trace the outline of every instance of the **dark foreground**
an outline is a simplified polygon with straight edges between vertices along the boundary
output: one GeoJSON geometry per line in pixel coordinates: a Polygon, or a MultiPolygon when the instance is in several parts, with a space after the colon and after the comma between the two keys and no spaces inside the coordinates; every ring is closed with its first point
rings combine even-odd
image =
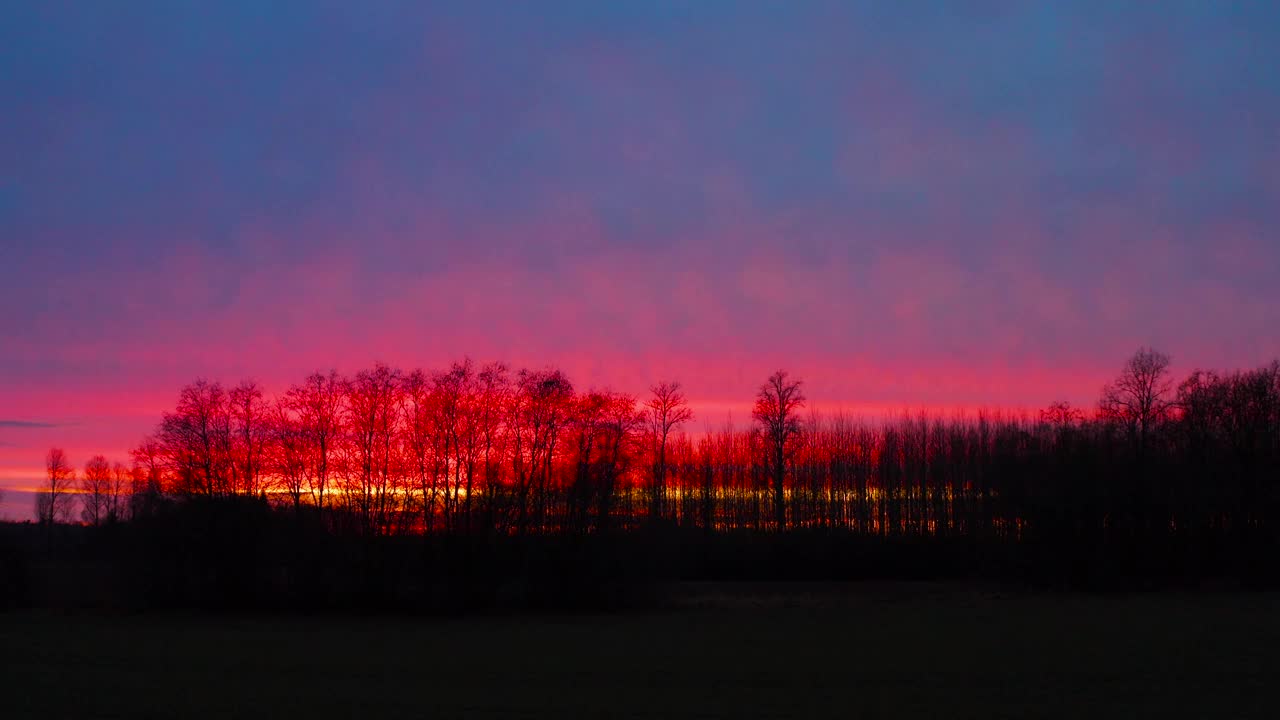
{"type": "Polygon", "coordinates": [[[776,586],[707,585],[680,588],[664,610],[624,614],[406,618],[64,614],[24,611],[0,615],[0,674],[5,718],[21,717],[571,717],[1141,717],[1276,717],[1280,705],[1280,595],[1223,593],[1119,595],[1037,594],[930,585],[776,586]]]}

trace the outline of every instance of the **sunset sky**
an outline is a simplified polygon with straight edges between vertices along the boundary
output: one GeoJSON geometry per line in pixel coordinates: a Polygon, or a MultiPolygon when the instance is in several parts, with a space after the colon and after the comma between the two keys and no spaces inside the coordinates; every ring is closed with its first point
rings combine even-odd
{"type": "Polygon", "coordinates": [[[10,490],[0,513],[25,518],[48,446],[64,446],[78,467],[95,451],[121,461],[192,378],[259,379],[273,392],[317,368],[350,371],[378,362],[435,368],[462,357],[563,368],[577,384],[641,393],[655,379],[682,380],[702,422],[744,419],[753,390],[777,366],[800,375],[815,406],[860,409],[1038,408],[1060,398],[1087,406],[1135,348],[1149,344],[1172,354],[1175,369],[1255,367],[1280,356],[1280,10],[1275,3],[1128,3],[882,2],[863,12],[846,2],[429,3],[425,2],[31,2],[0,4],[0,488],[10,490]]]}

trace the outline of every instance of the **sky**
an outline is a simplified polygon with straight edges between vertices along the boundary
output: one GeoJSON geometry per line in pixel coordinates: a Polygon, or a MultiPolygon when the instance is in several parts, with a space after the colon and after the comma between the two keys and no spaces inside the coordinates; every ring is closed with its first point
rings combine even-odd
{"type": "Polygon", "coordinates": [[[1087,407],[1135,349],[1150,344],[1172,355],[1175,369],[1256,367],[1280,355],[1280,7],[1273,3],[955,2],[356,2],[46,2],[0,1],[0,490],[8,490],[0,515],[24,516],[48,446],[64,446],[78,466],[97,451],[122,460],[191,379],[257,379],[273,392],[319,368],[350,372],[377,362],[434,369],[462,357],[563,368],[578,385],[641,393],[659,378],[683,381],[701,422],[743,418],[756,386],[779,366],[804,379],[811,404],[860,410],[1041,407],[1061,398],[1087,407]]]}

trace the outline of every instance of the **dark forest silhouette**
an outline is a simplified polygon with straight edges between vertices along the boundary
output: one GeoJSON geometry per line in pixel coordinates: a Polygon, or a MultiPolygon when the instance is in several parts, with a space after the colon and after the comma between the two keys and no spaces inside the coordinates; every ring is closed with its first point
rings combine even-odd
{"type": "Polygon", "coordinates": [[[182,388],[176,408],[133,451],[130,466],[96,455],[77,474],[63,451],[49,451],[47,484],[36,500],[42,533],[26,532],[24,543],[113,572],[123,563],[151,597],[182,603],[216,585],[225,600],[312,596],[316,587],[346,587],[344,601],[449,596],[449,604],[482,604],[507,591],[527,599],[541,583],[583,591],[582,583],[623,578],[986,576],[1062,584],[1197,581],[1223,577],[1254,583],[1274,582],[1280,508],[1280,365],[1226,374],[1198,371],[1176,384],[1164,354],[1143,348],[1130,359],[1091,412],[1056,402],[1033,419],[994,412],[951,418],[910,415],[874,422],[808,411],[801,381],[780,370],[760,385],[749,426],[688,434],[693,416],[678,382],[658,382],[645,399],[606,390],[578,391],[560,370],[520,370],[462,361],[441,372],[403,371],[380,364],[351,376],[315,373],[272,400],[252,381],[229,388],[203,379],[182,388]]]}

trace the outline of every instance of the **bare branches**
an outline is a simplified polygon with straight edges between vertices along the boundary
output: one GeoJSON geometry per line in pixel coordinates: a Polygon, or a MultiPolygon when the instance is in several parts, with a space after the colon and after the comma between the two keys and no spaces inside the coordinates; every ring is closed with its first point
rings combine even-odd
{"type": "Polygon", "coordinates": [[[87,524],[96,526],[105,522],[107,515],[108,496],[110,491],[111,476],[109,463],[103,455],[92,456],[86,463],[81,488],[82,520],[87,524]]]}
{"type": "Polygon", "coordinates": [[[262,390],[255,381],[246,380],[229,392],[228,401],[233,437],[231,457],[232,484],[235,493],[254,497],[263,489],[260,484],[264,460],[264,447],[266,443],[266,417],[267,411],[262,390]]]}
{"type": "Polygon", "coordinates": [[[792,380],[786,371],[778,370],[759,388],[753,410],[753,417],[762,427],[775,445],[780,447],[790,438],[800,432],[801,426],[799,411],[805,405],[806,399],[802,391],[802,380],[792,380]]]}
{"type": "Polygon", "coordinates": [[[47,525],[66,521],[70,517],[71,494],[75,481],[75,472],[68,459],[65,451],[60,448],[51,448],[46,455],[46,482],[36,496],[36,506],[37,516],[40,522],[47,525]]]}
{"type": "Polygon", "coordinates": [[[1141,348],[1129,359],[1121,373],[1114,381],[1103,388],[1099,409],[1102,418],[1116,422],[1126,428],[1137,445],[1140,458],[1144,454],[1151,430],[1159,423],[1166,419],[1171,408],[1171,394],[1173,385],[1169,372],[1170,359],[1167,355],[1148,348],[1141,348]]]}
{"type": "Polygon", "coordinates": [[[800,433],[801,425],[799,411],[805,404],[801,380],[792,380],[787,372],[780,369],[771,375],[758,391],[753,411],[753,417],[766,435],[771,463],[776,528],[780,531],[786,527],[786,492],[784,483],[790,440],[800,433]]]}
{"type": "Polygon", "coordinates": [[[1065,401],[1058,401],[1053,403],[1048,407],[1040,412],[1041,421],[1058,428],[1066,428],[1075,426],[1085,419],[1084,412],[1065,401]]]}
{"type": "Polygon", "coordinates": [[[342,488],[347,509],[354,513],[363,533],[373,535],[386,534],[391,530],[404,496],[402,490],[403,466],[399,440],[403,423],[401,411],[404,389],[401,371],[380,363],[371,370],[361,370],[347,385],[347,410],[344,452],[345,464],[342,488]]]}
{"type": "Polygon", "coordinates": [[[655,459],[652,479],[650,516],[654,519],[662,518],[666,492],[667,464],[667,447],[670,433],[683,424],[693,419],[693,413],[688,404],[679,382],[671,381],[664,381],[650,387],[651,397],[645,404],[645,415],[649,425],[650,434],[653,439],[655,459]]]}
{"type": "Polygon", "coordinates": [[[680,383],[673,381],[663,381],[650,387],[651,397],[645,404],[649,421],[655,433],[665,439],[675,428],[693,419],[693,413],[687,402],[680,383]]]}
{"type": "Polygon", "coordinates": [[[344,416],[346,381],[332,370],[327,373],[313,372],[301,384],[292,386],[285,394],[283,402],[297,419],[299,431],[304,442],[305,457],[302,461],[306,471],[305,479],[311,503],[323,513],[328,504],[331,487],[331,477],[337,465],[337,454],[344,416]]]}

